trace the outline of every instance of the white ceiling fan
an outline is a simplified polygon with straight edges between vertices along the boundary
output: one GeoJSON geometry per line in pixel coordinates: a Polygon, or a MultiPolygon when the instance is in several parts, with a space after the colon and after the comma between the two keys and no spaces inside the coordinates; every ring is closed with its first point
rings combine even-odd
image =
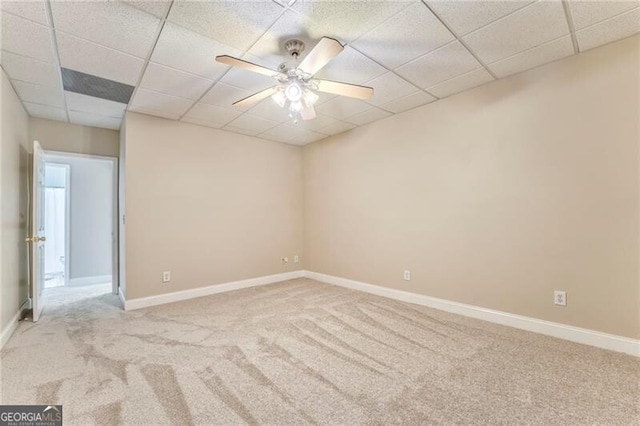
{"type": "Polygon", "coordinates": [[[360,99],[369,99],[373,94],[373,89],[369,87],[333,81],[316,79],[312,77],[345,48],[337,40],[324,36],[300,63],[298,59],[306,45],[300,40],[290,40],[285,43],[284,48],[290,54],[292,59],[280,64],[277,71],[246,61],[226,55],[217,56],[216,61],[229,65],[276,78],[278,84],[233,103],[237,106],[250,106],[270,96],[281,107],[288,105],[289,112],[295,123],[301,118],[307,121],[316,117],[314,105],[318,98],[317,91],[360,99]]]}

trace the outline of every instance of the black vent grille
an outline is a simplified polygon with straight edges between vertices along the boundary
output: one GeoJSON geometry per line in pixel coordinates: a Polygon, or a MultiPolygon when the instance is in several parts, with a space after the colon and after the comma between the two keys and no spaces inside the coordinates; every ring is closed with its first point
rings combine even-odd
{"type": "Polygon", "coordinates": [[[132,86],[114,81],[91,75],[65,68],[61,68],[64,90],[108,100],[128,104],[135,88],[132,86]]]}

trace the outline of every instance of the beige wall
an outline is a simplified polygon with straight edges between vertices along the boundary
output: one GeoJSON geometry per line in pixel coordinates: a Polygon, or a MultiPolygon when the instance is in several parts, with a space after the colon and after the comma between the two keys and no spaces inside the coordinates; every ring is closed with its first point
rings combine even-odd
{"type": "Polygon", "coordinates": [[[305,250],[309,270],[484,307],[640,339],[639,252],[639,42],[638,36],[502,80],[307,146],[304,150],[305,200],[305,250]],[[552,305],[554,288],[568,291],[568,306],[563,308],[552,305]],[[402,279],[404,269],[412,270],[411,282],[402,279]]]}
{"type": "Polygon", "coordinates": [[[126,179],[126,297],[131,299],[302,269],[302,263],[281,265],[280,256],[303,255],[303,224],[302,165],[300,148],[218,130],[128,112],[126,119],[125,165],[126,179]],[[172,281],[169,285],[161,283],[162,271],[171,271],[172,281]]]}
{"type": "Polygon", "coordinates": [[[24,241],[28,231],[27,176],[29,169],[28,116],[4,72],[0,71],[0,191],[1,196],[0,203],[0,331],[4,331],[10,324],[11,320],[28,297],[26,253],[28,247],[24,241]]]}
{"type": "Polygon", "coordinates": [[[118,157],[119,153],[119,132],[115,130],[105,129],[86,126],[32,117],[29,120],[29,133],[30,139],[39,141],[44,150],[67,152],[118,157]]]}

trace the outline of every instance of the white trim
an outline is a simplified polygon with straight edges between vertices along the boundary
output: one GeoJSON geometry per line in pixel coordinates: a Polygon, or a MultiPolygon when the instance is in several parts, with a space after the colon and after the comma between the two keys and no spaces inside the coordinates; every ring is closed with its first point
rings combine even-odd
{"type": "Polygon", "coordinates": [[[69,280],[69,286],[72,287],[89,285],[105,283],[112,282],[112,275],[104,275],[102,276],[91,276],[87,277],[73,278],[69,280]]]}
{"type": "Polygon", "coordinates": [[[257,286],[265,285],[292,279],[300,278],[304,276],[304,271],[296,271],[260,277],[197,288],[186,290],[168,293],[147,297],[134,299],[124,300],[124,309],[127,311],[190,299],[257,286]]]}
{"type": "Polygon", "coordinates": [[[512,327],[558,338],[640,357],[640,340],[630,338],[528,317],[484,308],[432,297],[384,287],[309,271],[303,271],[303,276],[322,282],[365,292],[393,299],[430,307],[444,311],[512,327]]]}
{"type": "Polygon", "coordinates": [[[30,309],[32,299],[28,298],[19,309],[12,318],[9,323],[1,333],[0,336],[0,350],[3,348],[15,331],[18,325],[22,312],[26,309],[30,309]]]}
{"type": "Polygon", "coordinates": [[[126,297],[123,291],[122,287],[119,287],[118,292],[118,294],[122,304],[122,308],[125,309],[126,303],[126,297]]]}

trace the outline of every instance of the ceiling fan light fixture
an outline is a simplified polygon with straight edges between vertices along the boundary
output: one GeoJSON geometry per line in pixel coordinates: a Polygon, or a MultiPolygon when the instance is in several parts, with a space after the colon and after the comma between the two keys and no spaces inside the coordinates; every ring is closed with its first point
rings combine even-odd
{"type": "Polygon", "coordinates": [[[300,101],[303,95],[303,91],[299,84],[297,82],[293,82],[286,86],[285,93],[286,97],[289,101],[294,102],[300,101]]]}

